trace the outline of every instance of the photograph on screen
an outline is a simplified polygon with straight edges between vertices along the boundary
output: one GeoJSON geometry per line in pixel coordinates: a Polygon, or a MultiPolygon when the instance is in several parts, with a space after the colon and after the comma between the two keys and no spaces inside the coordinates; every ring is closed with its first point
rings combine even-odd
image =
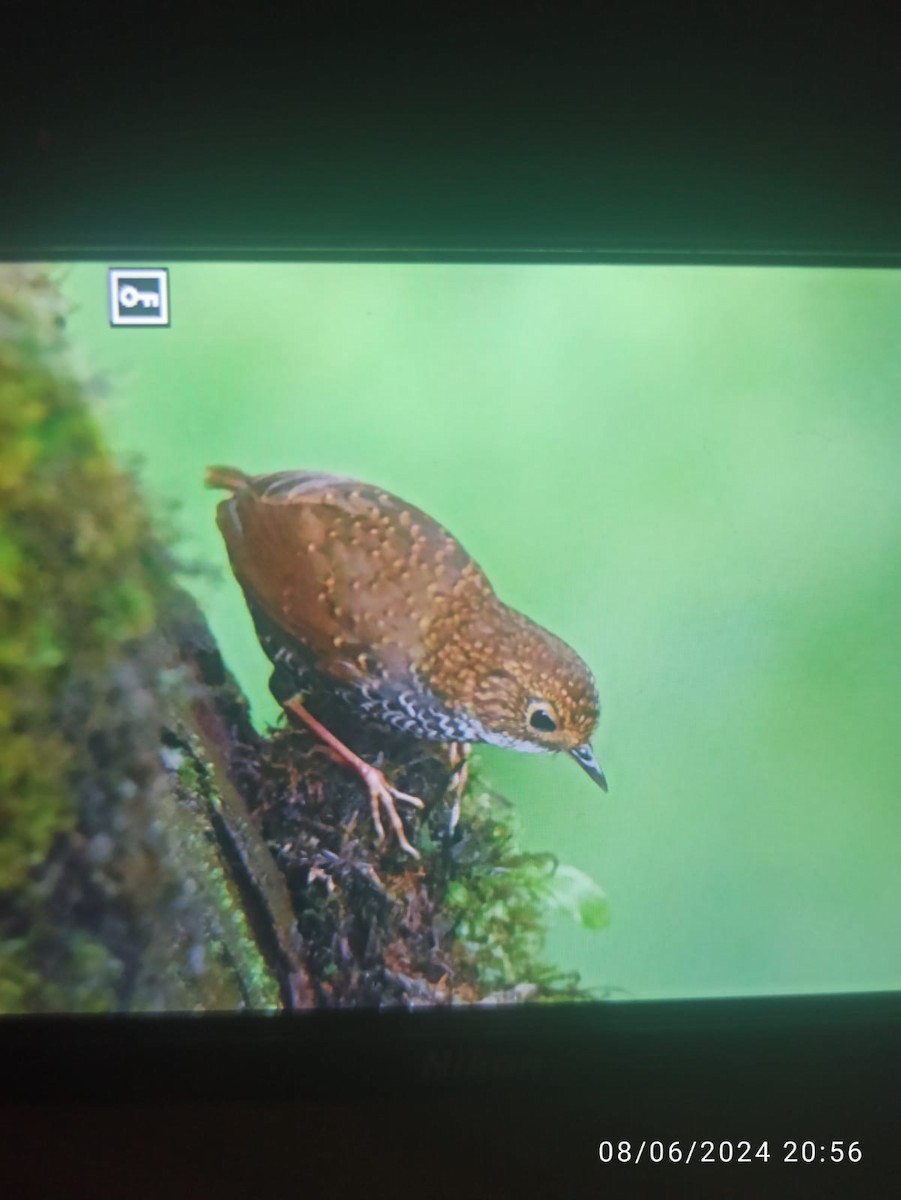
{"type": "Polygon", "coordinates": [[[901,270],[805,266],[331,260],[0,263],[0,1013],[161,1013],[548,1004],[882,991],[901,988],[897,695],[901,692],[901,270]]]}

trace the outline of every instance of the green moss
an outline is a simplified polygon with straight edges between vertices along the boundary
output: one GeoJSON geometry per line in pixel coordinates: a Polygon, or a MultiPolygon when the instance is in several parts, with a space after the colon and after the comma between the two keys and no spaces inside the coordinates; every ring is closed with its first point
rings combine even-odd
{"type": "Polygon", "coordinates": [[[57,731],[57,701],[72,674],[112,661],[124,643],[147,632],[154,623],[160,571],[159,556],[147,553],[151,535],[139,496],[109,458],[84,398],[84,388],[67,366],[61,301],[49,277],[33,269],[13,266],[0,274],[0,732],[4,738],[0,765],[0,892],[22,888],[34,866],[44,860],[57,836],[71,826],[75,816],[70,785],[71,755],[57,731]]]}
{"type": "MultiPolygon", "coordinates": [[[[196,811],[196,820],[190,824],[182,822],[183,837],[177,852],[181,861],[179,874],[194,880],[202,893],[202,907],[207,916],[206,951],[231,969],[228,974],[240,981],[240,1004],[254,1011],[277,1010],[280,1006],[279,986],[261,954],[234,879],[211,852],[211,832],[206,817],[209,810],[218,811],[221,806],[211,771],[199,756],[199,746],[194,746],[177,767],[180,788],[175,801],[185,807],[196,809],[199,803],[205,805],[208,812],[196,811]]],[[[234,999],[230,997],[220,1007],[235,1008],[234,999]]]]}
{"type": "Polygon", "coordinates": [[[460,825],[464,832],[457,847],[441,906],[443,918],[451,924],[453,953],[463,970],[473,971],[480,993],[496,994],[520,989],[525,998],[552,998],[562,987],[568,998],[574,994],[576,978],[562,977],[554,967],[543,962],[544,943],[553,902],[553,887],[556,862],[552,855],[523,853],[519,848],[515,811],[508,801],[488,790],[474,771],[461,803],[460,825]]]}
{"type": "Polygon", "coordinates": [[[121,975],[121,965],[110,957],[105,946],[81,932],[73,934],[63,947],[55,939],[43,939],[39,933],[32,932],[28,936],[0,941],[0,1012],[49,1012],[102,1013],[115,1007],[117,986],[121,975]]]}

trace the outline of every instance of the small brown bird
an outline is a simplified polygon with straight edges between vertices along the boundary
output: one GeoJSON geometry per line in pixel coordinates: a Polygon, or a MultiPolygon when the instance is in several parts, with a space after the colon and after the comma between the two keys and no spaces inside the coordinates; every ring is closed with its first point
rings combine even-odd
{"type": "Polygon", "coordinates": [[[390,786],[383,773],[353,753],[306,709],[304,700],[324,690],[370,725],[425,741],[488,743],[530,752],[568,752],[604,791],[607,783],[588,742],[598,723],[599,705],[594,678],[583,660],[563,641],[500,601],[479,566],[444,528],[419,509],[374,486],[317,472],[295,470],[251,477],[232,467],[211,467],[207,475],[207,486],[228,489],[233,494],[218,505],[217,521],[265,653],[290,683],[281,701],[361,777],[368,788],[376,834],[383,840],[380,808],[384,810],[403,850],[418,857],[408,840],[394,801],[422,807],[421,801],[390,786]]]}

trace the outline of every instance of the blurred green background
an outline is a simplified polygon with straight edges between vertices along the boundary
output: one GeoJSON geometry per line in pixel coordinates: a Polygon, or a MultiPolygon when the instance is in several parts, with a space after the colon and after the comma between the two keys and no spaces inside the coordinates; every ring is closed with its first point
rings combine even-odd
{"type": "Polygon", "coordinates": [[[275,719],[267,670],[214,523],[215,497],[201,483],[207,463],[235,464],[253,473],[298,466],[349,474],[399,493],[447,525],[485,569],[500,596],[569,641],[594,668],[605,709],[594,745],[611,783],[606,797],[568,760],[480,750],[489,781],[516,801],[526,847],[553,853],[596,878],[610,896],[611,926],[594,933],[561,916],[552,933],[548,955],[592,985],[618,987],[629,997],[670,997],[901,988],[901,719],[901,272],[851,269],[516,265],[176,264],[170,268],[171,329],[109,329],[105,264],[58,269],[74,309],[69,328],[85,374],[105,377],[100,416],[117,451],[140,458],[140,474],[156,502],[177,502],[183,554],[221,567],[221,578],[191,582],[260,722],[275,719]]]}

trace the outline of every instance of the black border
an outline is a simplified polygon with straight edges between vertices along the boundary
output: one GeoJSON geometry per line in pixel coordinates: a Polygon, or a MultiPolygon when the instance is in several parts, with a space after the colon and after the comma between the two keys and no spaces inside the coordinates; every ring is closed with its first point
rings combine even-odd
{"type": "MultiPolygon", "coordinates": [[[[312,1012],[299,1014],[226,1014],[79,1016],[11,1016],[0,1020],[0,1052],[7,1100],[154,1101],[176,1093],[182,1099],[217,1101],[346,1098],[348,1092],[375,1100],[423,1086],[433,1091],[499,1093],[550,1088],[575,1095],[596,1093],[600,1080],[614,1081],[619,1099],[624,1089],[636,1100],[656,1080],[651,1105],[671,1105],[674,1116],[688,1100],[686,1081],[713,1089],[724,1112],[765,1090],[771,1115],[794,1112],[800,1126],[834,1107],[845,1115],[858,1106],[865,1111],[896,1086],[901,1027],[901,993],[585,1003],[487,1008],[312,1012]]],[[[885,1115],[896,1121],[897,1104],[885,1115]]]]}

